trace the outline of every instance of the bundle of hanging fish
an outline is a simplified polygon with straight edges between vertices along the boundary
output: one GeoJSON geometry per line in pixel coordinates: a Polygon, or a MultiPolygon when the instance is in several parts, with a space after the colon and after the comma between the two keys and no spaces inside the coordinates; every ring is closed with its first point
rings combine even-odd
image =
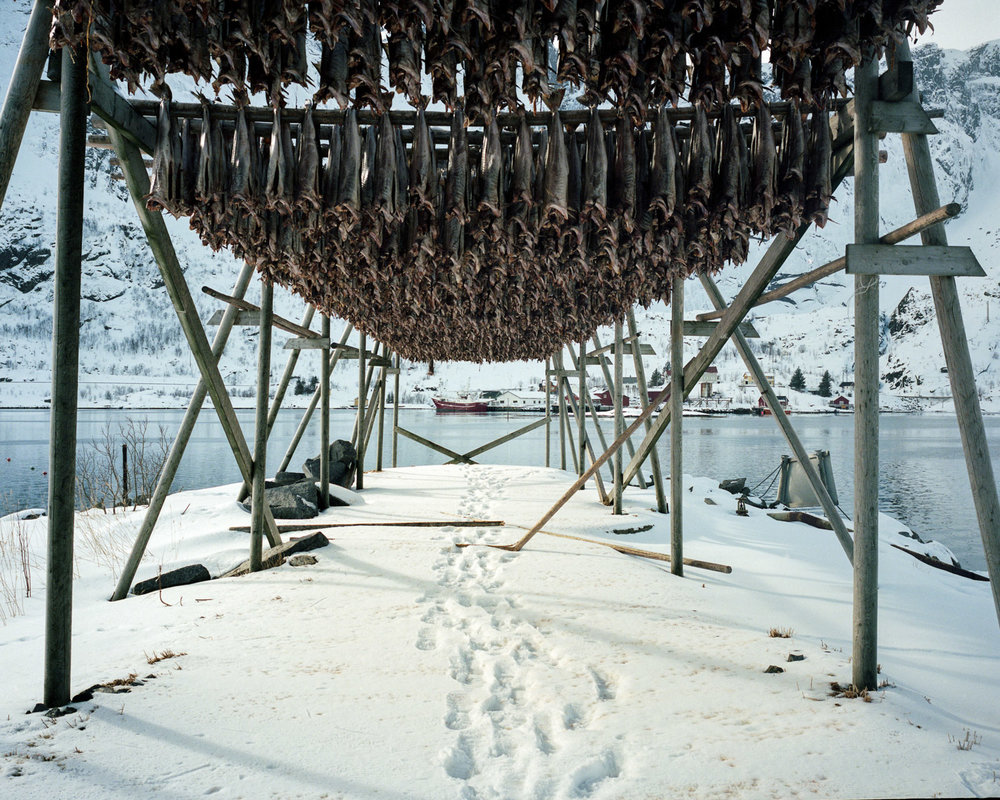
{"type": "Polygon", "coordinates": [[[609,100],[639,122],[647,108],[686,96],[692,102],[750,101],[762,98],[762,53],[769,49],[774,81],[783,96],[811,104],[847,92],[845,74],[869,49],[879,56],[890,41],[911,27],[923,32],[940,0],[456,0],[98,0],[54,0],[53,47],[87,44],[101,53],[113,76],[134,87],[149,82],[159,95],[167,74],[181,72],[220,89],[230,85],[236,97],[266,91],[276,104],[286,85],[315,86],[316,100],[381,110],[390,96],[382,80],[417,106],[423,101],[422,74],[430,77],[432,98],[453,109],[461,96],[470,119],[497,107],[517,108],[546,97],[553,82],[581,87],[586,105],[609,100]],[[309,35],[318,43],[319,60],[310,64],[309,35]]]}
{"type": "Polygon", "coordinates": [[[584,125],[564,125],[558,109],[551,113],[547,127],[531,127],[523,114],[470,127],[461,107],[452,112],[450,129],[431,129],[422,108],[405,131],[385,112],[376,125],[360,126],[356,110],[348,109],[338,124],[317,126],[311,106],[293,122],[290,112],[277,108],[269,125],[251,122],[242,106],[233,119],[222,119],[222,108],[204,103],[201,119],[177,118],[168,99],[161,102],[149,205],[189,219],[208,246],[229,249],[255,265],[268,279],[288,287],[320,309],[346,319],[409,358],[490,361],[545,357],[567,341],[581,341],[634,305],[668,298],[673,277],[718,271],[725,263],[745,261],[750,238],[792,233],[805,219],[824,224],[831,194],[831,130],[826,112],[802,113],[796,101],[778,122],[763,102],[747,117],[728,103],[712,118],[698,105],[687,123],[676,122],[662,105],[651,126],[635,127],[625,115],[605,122],[595,108],[584,125]]]}

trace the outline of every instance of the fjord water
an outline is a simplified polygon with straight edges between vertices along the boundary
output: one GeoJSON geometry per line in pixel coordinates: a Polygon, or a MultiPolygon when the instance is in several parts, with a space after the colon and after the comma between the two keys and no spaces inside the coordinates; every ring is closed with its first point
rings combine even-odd
{"type": "MultiPolygon", "coordinates": [[[[893,415],[880,417],[880,507],[923,537],[946,543],[965,567],[982,570],[985,565],[956,419],[948,415],[893,415]]],[[[684,418],[684,472],[718,479],[746,477],[749,488],[764,480],[759,491],[764,491],[782,455],[790,452],[773,419],[748,416],[684,418]]],[[[0,515],[23,508],[46,506],[49,417],[48,410],[0,409],[0,515]]],[[[540,418],[533,414],[436,414],[431,410],[401,409],[399,425],[461,454],[540,418]]],[[[176,491],[234,482],[240,477],[223,431],[208,407],[200,416],[172,488],[176,491]]],[[[793,422],[807,450],[829,450],[841,508],[852,514],[853,417],[849,415],[796,415],[793,422]]],[[[78,449],[90,448],[109,424],[113,433],[128,418],[148,421],[147,438],[156,436],[161,425],[171,440],[184,413],[180,410],[132,410],[92,409],[79,411],[78,449]]],[[[543,465],[546,459],[544,426],[476,457],[479,463],[543,465]]],[[[268,448],[269,475],[276,469],[301,419],[302,410],[286,409],[279,413],[268,448]]],[[[398,466],[442,463],[447,458],[400,435],[398,442],[398,466]]],[[[289,468],[298,471],[304,458],[318,454],[319,425],[315,416],[289,468]]],[[[331,414],[331,438],[350,438],[356,413],[338,408],[331,414]]],[[[987,416],[985,423],[995,473],[1000,475],[1000,418],[987,416]]],[[[551,466],[559,467],[558,421],[552,418],[551,466]]],[[[390,466],[391,410],[386,412],[383,465],[390,466]]],[[[237,410],[246,438],[252,443],[253,410],[237,410]]],[[[375,433],[364,466],[375,468],[375,433]]],[[[668,436],[663,436],[659,445],[665,472],[668,436]]],[[[603,427],[609,442],[612,437],[612,419],[603,419],[603,427]]],[[[589,420],[588,433],[596,439],[589,420]]]]}

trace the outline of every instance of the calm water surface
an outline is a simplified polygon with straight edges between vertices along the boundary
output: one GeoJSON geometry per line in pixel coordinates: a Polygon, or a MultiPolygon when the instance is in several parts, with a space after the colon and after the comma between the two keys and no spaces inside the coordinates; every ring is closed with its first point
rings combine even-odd
{"type": "MultiPolygon", "coordinates": [[[[924,538],[932,538],[947,544],[966,567],[986,569],[956,422],[953,416],[882,415],[880,429],[880,502],[882,510],[902,520],[924,538]]],[[[774,421],[764,417],[684,418],[685,473],[721,478],[747,477],[749,487],[765,479],[789,450],[774,421]]],[[[0,514],[25,507],[46,505],[49,417],[47,410],[0,410],[0,514]]],[[[400,425],[457,452],[465,452],[539,418],[532,415],[439,415],[430,410],[400,410],[400,425]]],[[[172,488],[176,491],[239,481],[240,475],[212,409],[203,410],[172,488]]],[[[798,415],[792,419],[807,450],[829,449],[841,507],[852,514],[853,417],[798,415]]],[[[98,410],[80,410],[78,448],[89,448],[110,422],[113,430],[127,418],[148,420],[150,434],[162,426],[171,440],[183,416],[182,410],[98,410]]],[[[542,427],[476,458],[480,463],[542,465],[545,461],[545,433],[542,427]]],[[[302,411],[287,408],[279,414],[269,445],[268,460],[276,468],[295,432],[302,411]]],[[[402,466],[443,463],[443,456],[400,436],[398,462],[402,466]]],[[[298,471],[304,458],[318,453],[319,424],[314,419],[290,467],[298,471]]],[[[342,409],[332,411],[331,438],[350,438],[355,413],[342,409]]],[[[1000,417],[987,417],[985,423],[995,472],[1000,475],[1000,417]]],[[[252,442],[253,410],[237,410],[247,440],[252,442]]],[[[553,421],[552,466],[559,466],[558,425],[553,421]]],[[[389,413],[387,415],[383,465],[390,465],[389,413]]],[[[374,434],[365,468],[375,467],[374,434]]],[[[659,442],[666,466],[666,435],[659,442]]],[[[604,420],[609,435],[612,421],[604,420]]]]}

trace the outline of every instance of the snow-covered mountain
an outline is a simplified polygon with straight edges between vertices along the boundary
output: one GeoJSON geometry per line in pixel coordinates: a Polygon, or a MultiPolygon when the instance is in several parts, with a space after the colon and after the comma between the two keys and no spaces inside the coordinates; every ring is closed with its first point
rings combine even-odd
{"type": "MultiPolygon", "coordinates": [[[[122,183],[113,179],[109,151],[90,149],[88,159],[79,397],[83,406],[184,406],[198,374],[122,183]]],[[[1000,332],[1000,267],[989,257],[1000,236],[1000,222],[993,216],[1000,166],[1000,41],[965,52],[944,51],[934,45],[915,48],[916,74],[929,106],[945,110],[932,146],[942,201],[960,201],[964,214],[949,225],[950,243],[971,245],[989,274],[987,279],[962,279],[959,287],[984,409],[1000,411],[997,356],[1000,332]]],[[[0,217],[0,407],[42,406],[50,388],[51,324],[58,120],[54,116],[33,114],[0,217]]],[[[852,280],[841,273],[755,312],[754,323],[762,337],[752,342],[766,370],[784,387],[797,367],[802,370],[811,389],[827,370],[837,383],[853,380],[852,280]]],[[[926,279],[894,278],[883,282],[881,301],[884,318],[883,403],[891,408],[950,408],[948,382],[926,279]]],[[[404,364],[401,393],[404,400],[425,400],[429,389],[532,388],[542,381],[543,367],[538,362],[500,365],[438,364],[431,378],[426,364],[404,364]]],[[[222,305],[198,291],[204,284],[228,293],[240,267],[227,253],[212,254],[187,227],[185,220],[167,222],[203,319],[222,305]]],[[[849,178],[838,192],[827,228],[809,234],[775,280],[775,285],[841,255],[852,236],[852,186],[849,178]]],[[[914,217],[899,137],[890,136],[884,144],[890,158],[882,170],[882,230],[890,230],[914,217]]],[[[256,362],[256,331],[236,328],[221,362],[221,371],[237,403],[251,406],[256,362]]],[[[7,87],[32,0],[10,0],[0,15],[0,85],[7,87]]],[[[645,357],[648,374],[668,362],[668,308],[637,309],[638,326],[658,355],[645,357]]],[[[752,403],[757,393],[738,388],[746,368],[729,346],[717,359],[721,393],[752,403]]],[[[356,363],[347,362],[334,371],[335,402],[349,403],[356,394],[356,363]]],[[[760,244],[743,267],[726,269],[718,278],[723,293],[732,297],[765,248],[760,244]]],[[[305,310],[296,298],[279,290],[275,311],[296,320],[305,310]]],[[[689,316],[711,307],[694,280],[686,300],[689,316]]],[[[305,380],[319,372],[319,356],[306,352],[296,373],[305,380]]],[[[275,336],[274,376],[284,368],[283,335],[275,336]]],[[[692,356],[703,340],[687,339],[686,356],[692,356]]],[[[257,290],[253,284],[247,298],[254,301],[257,290]]]]}

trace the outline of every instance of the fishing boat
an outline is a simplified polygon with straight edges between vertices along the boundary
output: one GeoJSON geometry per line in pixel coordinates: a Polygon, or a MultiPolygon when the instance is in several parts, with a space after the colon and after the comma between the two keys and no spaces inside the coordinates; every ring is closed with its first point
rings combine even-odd
{"type": "Polygon", "coordinates": [[[434,397],[432,400],[437,412],[464,413],[485,413],[489,411],[489,403],[485,400],[471,400],[459,399],[459,400],[440,398],[434,397]]]}

